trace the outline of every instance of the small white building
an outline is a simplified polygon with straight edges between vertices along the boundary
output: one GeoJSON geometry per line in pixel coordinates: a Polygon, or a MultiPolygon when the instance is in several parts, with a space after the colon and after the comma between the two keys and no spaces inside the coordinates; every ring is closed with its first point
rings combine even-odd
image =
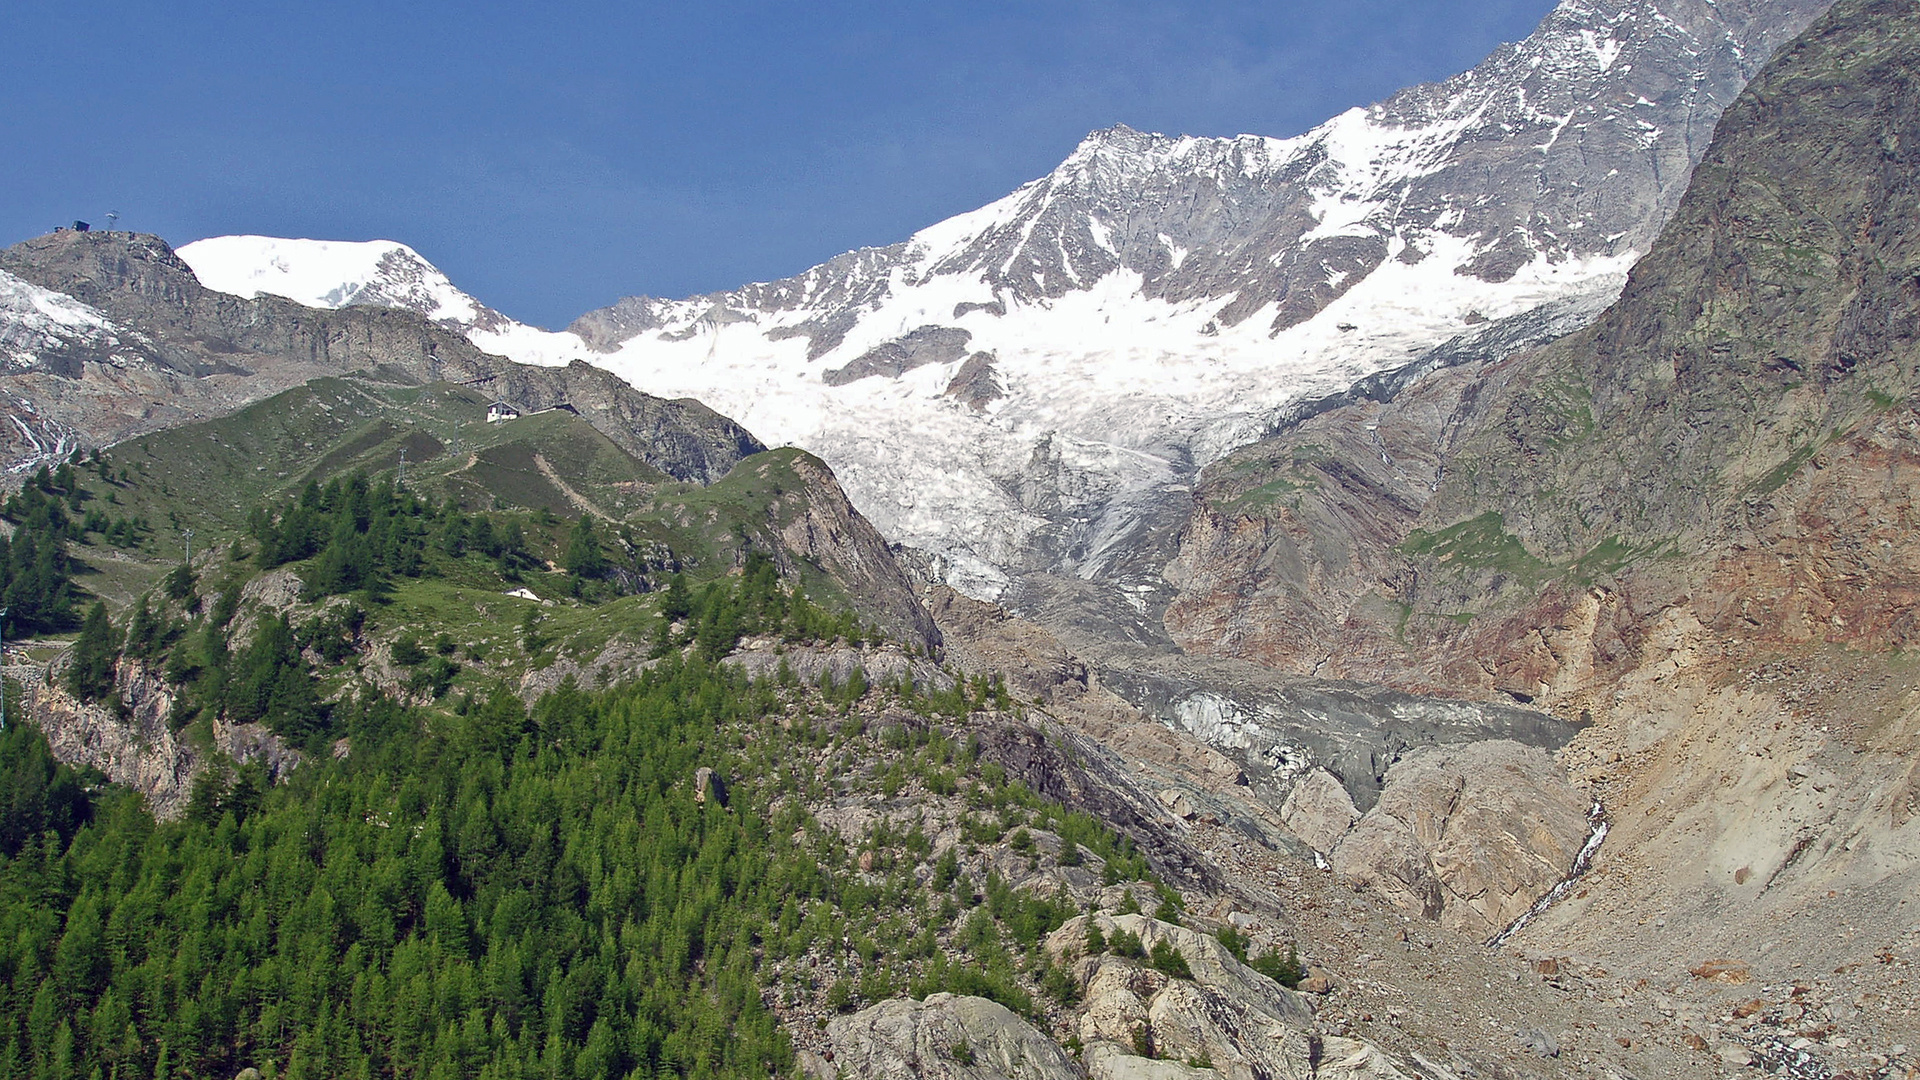
{"type": "Polygon", "coordinates": [[[488,423],[494,423],[507,421],[519,418],[520,411],[502,400],[497,400],[488,407],[486,419],[488,423]]]}

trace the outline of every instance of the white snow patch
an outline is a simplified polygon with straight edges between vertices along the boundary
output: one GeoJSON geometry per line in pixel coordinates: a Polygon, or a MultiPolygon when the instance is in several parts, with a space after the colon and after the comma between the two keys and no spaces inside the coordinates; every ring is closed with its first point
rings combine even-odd
{"type": "Polygon", "coordinates": [[[71,296],[31,283],[0,269],[0,316],[10,324],[48,329],[61,328],[112,332],[117,328],[105,314],[71,296]]]}
{"type": "Polygon", "coordinates": [[[1189,249],[1177,243],[1164,233],[1159,233],[1158,238],[1168,251],[1170,260],[1170,269],[1177,271],[1186,259],[1189,253],[1189,249]]]}
{"type": "Polygon", "coordinates": [[[1609,70],[1620,55],[1623,49],[1622,43],[1610,36],[1602,38],[1596,30],[1582,29],[1579,36],[1598,67],[1603,71],[1609,70]]]}
{"type": "Polygon", "coordinates": [[[1118,254],[1111,240],[1111,231],[1097,216],[1091,215],[1087,219],[1087,225],[1096,246],[1112,254],[1118,254]]]}
{"type": "Polygon", "coordinates": [[[17,370],[34,368],[41,360],[43,352],[82,345],[92,348],[97,356],[102,353],[119,358],[112,351],[124,344],[123,339],[145,341],[141,335],[123,331],[102,312],[69,295],[42,287],[0,270],[0,363],[17,370]]]}
{"type": "MultiPolygon", "coordinates": [[[[406,245],[386,240],[355,242],[240,235],[207,238],[176,249],[207,288],[249,298],[269,293],[314,308],[332,309],[349,305],[382,277],[382,261],[395,254],[429,270],[432,266],[406,245]]],[[[420,312],[431,317],[472,317],[476,305],[434,269],[432,280],[423,283],[423,292],[434,304],[420,312]]]]}

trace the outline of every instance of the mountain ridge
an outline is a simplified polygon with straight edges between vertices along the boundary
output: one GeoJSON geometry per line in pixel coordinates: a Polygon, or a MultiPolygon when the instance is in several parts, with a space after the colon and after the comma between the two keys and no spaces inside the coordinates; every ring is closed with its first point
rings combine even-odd
{"type": "MultiPolygon", "coordinates": [[[[478,385],[523,411],[570,405],[643,460],[678,478],[713,480],[763,445],[738,424],[696,401],[655,398],[584,362],[557,366],[522,365],[482,351],[459,333],[410,310],[367,305],[332,312],[273,296],[243,299],[202,286],[187,263],[157,236],[62,231],[0,250],[0,271],[79,306],[67,316],[87,325],[81,336],[34,337],[42,351],[15,351],[0,377],[11,425],[0,426],[0,448],[15,473],[75,450],[216,416],[320,376],[366,370],[409,382],[452,381],[478,385]]],[[[0,340],[14,341],[11,325],[0,329],[0,340]]]]}
{"type": "Polygon", "coordinates": [[[571,324],[598,364],[653,392],[699,397],[768,438],[821,453],[890,540],[927,551],[929,572],[974,594],[1025,605],[1020,579],[1045,573],[1091,578],[1150,611],[1165,591],[1158,574],[1114,553],[1146,543],[1198,467],[1284,423],[1293,408],[1548,303],[1597,311],[1665,218],[1721,108],[1771,50],[1825,7],[1825,0],[1641,1],[1613,8],[1568,0],[1525,41],[1502,47],[1470,72],[1347,113],[1292,139],[1163,137],[1119,125],[1088,135],[1057,168],[989,205],[933,225],[894,245],[850,251],[796,276],[673,302],[634,296],[571,324]],[[966,345],[898,363],[866,359],[906,351],[936,333],[965,335],[966,345]]]}
{"type": "Polygon", "coordinates": [[[272,294],[311,307],[329,309],[359,305],[389,307],[418,312],[434,323],[458,331],[481,350],[529,363],[562,364],[591,355],[578,340],[515,321],[458,289],[446,275],[406,244],[388,240],[355,242],[224,235],[185,244],[175,252],[208,288],[246,298],[272,294]]]}

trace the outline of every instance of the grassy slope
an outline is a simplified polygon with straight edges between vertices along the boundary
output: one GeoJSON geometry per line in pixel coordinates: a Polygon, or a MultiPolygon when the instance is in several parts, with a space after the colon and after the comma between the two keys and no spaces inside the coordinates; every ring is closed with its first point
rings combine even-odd
{"type": "MultiPolygon", "coordinates": [[[[153,528],[137,546],[119,548],[96,535],[74,551],[86,568],[78,583],[120,613],[180,561],[191,529],[197,564],[212,556],[201,576],[223,578],[253,508],[287,506],[305,486],[359,471],[391,477],[405,449],[407,487],[436,501],[454,498],[468,511],[515,510],[535,554],[554,561],[565,547],[569,519],[588,513],[613,520],[601,533],[616,555],[630,542],[653,565],[683,570],[701,581],[737,567],[748,549],[772,550],[805,485],[791,470],[799,450],[777,450],[758,455],[710,487],[674,481],[626,453],[578,416],[556,410],[501,423],[486,423],[487,396],[457,385],[400,386],[353,378],[323,378],[213,421],[130,440],[103,452],[103,469],[80,467],[84,509],[146,520],[153,528]]],[[[531,602],[507,598],[450,563],[421,581],[401,581],[391,603],[375,613],[377,626],[420,628],[493,648],[517,638],[518,622],[531,602]]],[[[630,596],[576,615],[572,605],[544,611],[559,655],[592,657],[614,637],[652,634],[653,604],[630,596]]],[[[798,583],[824,605],[851,606],[848,592],[819,568],[802,564],[798,583]]],[[[517,583],[550,600],[565,596],[565,579],[536,571],[517,583]]]]}

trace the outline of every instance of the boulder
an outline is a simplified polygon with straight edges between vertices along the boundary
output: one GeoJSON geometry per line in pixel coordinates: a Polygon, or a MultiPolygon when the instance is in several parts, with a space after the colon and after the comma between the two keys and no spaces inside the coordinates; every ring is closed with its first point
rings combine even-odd
{"type": "Polygon", "coordinates": [[[1289,792],[1280,810],[1283,822],[1296,836],[1319,852],[1329,852],[1361,816],[1350,795],[1340,781],[1324,768],[1315,767],[1300,778],[1289,792]]]}
{"type": "Polygon", "coordinates": [[[1330,975],[1319,969],[1315,968],[1313,974],[1309,974],[1300,981],[1297,988],[1301,993],[1324,995],[1331,994],[1336,987],[1330,975]]]}
{"type": "Polygon", "coordinates": [[[1177,1060],[1199,1059],[1211,1062],[1215,1071],[1230,1080],[1258,1080],[1313,1076],[1311,1046],[1303,1029],[1263,1010],[1250,1009],[1229,991],[1184,980],[1175,980],[1153,998],[1148,1010],[1155,1053],[1177,1060]]]}
{"type": "Polygon", "coordinates": [[[1280,1079],[1312,1076],[1306,1030],[1313,1016],[1300,997],[1240,963],[1212,936],[1137,914],[1110,916],[1104,913],[1072,919],[1047,940],[1048,950],[1063,962],[1083,948],[1089,918],[1109,937],[1123,931],[1137,935],[1148,952],[1161,942],[1171,945],[1188,965],[1192,979],[1174,978],[1132,960],[1106,954],[1081,958],[1074,968],[1084,990],[1079,1036],[1089,1048],[1088,1067],[1095,1074],[1138,1076],[1148,1080],[1191,1080],[1183,1073],[1168,1072],[1169,1062],[1210,1061],[1209,1072],[1230,1080],[1280,1079]],[[1097,1066],[1091,1048],[1111,1043],[1113,1060],[1097,1066]],[[1150,1049],[1158,1061],[1135,1057],[1138,1049],[1150,1049]]]}
{"type": "Polygon", "coordinates": [[[1570,784],[1546,752],[1507,739],[1417,750],[1389,769],[1379,801],[1330,852],[1331,867],[1360,886],[1374,888],[1404,910],[1477,935],[1502,929],[1565,875],[1588,835],[1588,797],[1570,784]]]}
{"type": "Polygon", "coordinates": [[[1140,1045],[1143,1036],[1150,1043],[1151,1027],[1146,1004],[1168,981],[1165,975],[1106,957],[1088,959],[1077,973],[1082,975],[1084,1010],[1081,1017],[1080,1036],[1085,1044],[1105,1040],[1129,1047],[1140,1045]]]}
{"type": "Polygon", "coordinates": [[[1003,1006],[983,998],[938,993],[921,1001],[902,999],[884,1001],[858,1013],[832,1020],[826,1029],[836,1065],[849,1077],[859,1080],[1081,1080],[1081,1070],[1066,1053],[1031,1024],[1003,1006]]]}
{"type": "Polygon", "coordinates": [[[713,802],[716,806],[724,807],[728,805],[728,791],[726,783],[711,767],[701,766],[695,770],[693,785],[695,802],[702,804],[713,802]]]}
{"type": "MultiPolygon", "coordinates": [[[[1287,1023],[1304,1025],[1311,1022],[1312,1012],[1300,997],[1238,961],[1214,936],[1138,914],[1110,915],[1103,912],[1090,916],[1077,916],[1048,937],[1047,947],[1055,959],[1077,954],[1085,940],[1087,919],[1094,919],[1109,939],[1117,930],[1137,934],[1147,951],[1163,940],[1169,943],[1187,963],[1194,983],[1220,990],[1249,1009],[1287,1023]]],[[[1102,959],[1122,964],[1116,957],[1102,959]]]]}
{"type": "Polygon", "coordinates": [[[1397,1068],[1393,1061],[1377,1047],[1363,1041],[1340,1037],[1326,1037],[1321,1042],[1318,1064],[1313,1074],[1315,1080],[1407,1080],[1408,1074],[1397,1068]]]}
{"type": "Polygon", "coordinates": [[[1194,1067],[1170,1060],[1144,1057],[1131,1053],[1112,1043],[1096,1042],[1087,1045],[1084,1054],[1090,1080],[1216,1080],[1221,1075],[1216,1069],[1194,1067]]]}
{"type": "MultiPolygon", "coordinates": [[[[1558,1041],[1551,1035],[1539,1028],[1516,1032],[1516,1037],[1522,1046],[1540,1058],[1557,1058],[1561,1053],[1558,1041]]],[[[1707,1049],[1704,1041],[1700,1041],[1698,1046],[1692,1047],[1697,1050],[1707,1049]]],[[[1690,1039],[1698,1040],[1699,1036],[1690,1034],[1690,1039]]]]}

